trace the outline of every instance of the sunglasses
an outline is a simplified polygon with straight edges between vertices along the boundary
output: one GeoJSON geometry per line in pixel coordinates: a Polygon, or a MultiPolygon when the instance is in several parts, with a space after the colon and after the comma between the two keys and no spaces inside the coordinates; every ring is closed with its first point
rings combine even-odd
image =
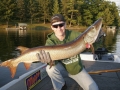
{"type": "Polygon", "coordinates": [[[55,28],[57,28],[59,27],[57,26],[62,27],[66,24],[64,23],[60,23],[62,24],[51,25],[55,28]]]}

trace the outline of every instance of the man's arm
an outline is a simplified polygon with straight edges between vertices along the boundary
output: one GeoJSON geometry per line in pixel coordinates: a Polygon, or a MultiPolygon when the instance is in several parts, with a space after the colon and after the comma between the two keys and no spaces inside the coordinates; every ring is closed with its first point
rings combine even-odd
{"type": "MultiPolygon", "coordinates": [[[[54,64],[54,60],[53,62],[50,56],[49,52],[44,52],[46,51],[42,50],[40,52],[36,54],[37,57],[40,62],[49,64],[50,65],[50,69],[54,64]]],[[[54,45],[54,44],[51,40],[47,39],[46,42],[45,46],[47,46],[54,45]]]]}

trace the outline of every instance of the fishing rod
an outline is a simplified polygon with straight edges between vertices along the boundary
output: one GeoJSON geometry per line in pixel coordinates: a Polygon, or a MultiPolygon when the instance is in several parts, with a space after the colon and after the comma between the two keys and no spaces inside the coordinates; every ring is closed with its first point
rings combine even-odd
{"type": "Polygon", "coordinates": [[[87,72],[90,74],[98,74],[111,72],[120,72],[120,69],[112,69],[110,70],[103,70],[93,71],[87,72]]]}

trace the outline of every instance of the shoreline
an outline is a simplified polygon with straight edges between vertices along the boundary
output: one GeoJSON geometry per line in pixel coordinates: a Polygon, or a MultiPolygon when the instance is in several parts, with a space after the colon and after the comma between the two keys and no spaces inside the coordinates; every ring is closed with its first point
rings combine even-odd
{"type": "MultiPolygon", "coordinates": [[[[50,29],[51,24],[28,24],[27,28],[35,28],[36,30],[36,28],[41,30],[42,28],[42,30],[45,29],[50,29]]],[[[78,30],[82,29],[86,29],[88,27],[82,26],[74,26],[68,27],[68,26],[67,24],[66,29],[74,29],[78,30]]],[[[7,28],[7,25],[4,25],[0,24],[0,28],[2,29],[11,28],[18,28],[18,26],[13,25],[9,25],[7,28]]]]}

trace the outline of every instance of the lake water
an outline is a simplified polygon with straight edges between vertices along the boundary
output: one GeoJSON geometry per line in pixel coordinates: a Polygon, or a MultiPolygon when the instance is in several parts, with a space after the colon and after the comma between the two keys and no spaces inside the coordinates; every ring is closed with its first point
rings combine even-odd
{"type": "MultiPolygon", "coordinates": [[[[17,57],[19,54],[20,53],[16,50],[15,50],[17,46],[23,46],[31,48],[34,47],[39,46],[43,46],[45,43],[47,34],[51,32],[51,30],[29,30],[31,29],[27,30],[12,30],[0,29],[0,60],[3,61],[8,60],[8,59],[17,57]]],[[[118,30],[116,34],[114,34],[110,32],[106,32],[106,36],[104,42],[104,47],[106,47],[107,48],[109,52],[116,54],[119,56],[120,56],[120,31],[118,30]]],[[[12,79],[10,76],[10,72],[9,72],[8,68],[2,67],[0,67],[0,72],[1,70],[0,77],[0,87],[12,80],[19,77],[21,75],[27,72],[24,67],[23,64],[20,64],[17,70],[16,76],[12,79]]],[[[36,64],[34,68],[34,66],[33,64],[33,68],[29,69],[31,70],[33,69],[38,66],[36,64]]]]}

